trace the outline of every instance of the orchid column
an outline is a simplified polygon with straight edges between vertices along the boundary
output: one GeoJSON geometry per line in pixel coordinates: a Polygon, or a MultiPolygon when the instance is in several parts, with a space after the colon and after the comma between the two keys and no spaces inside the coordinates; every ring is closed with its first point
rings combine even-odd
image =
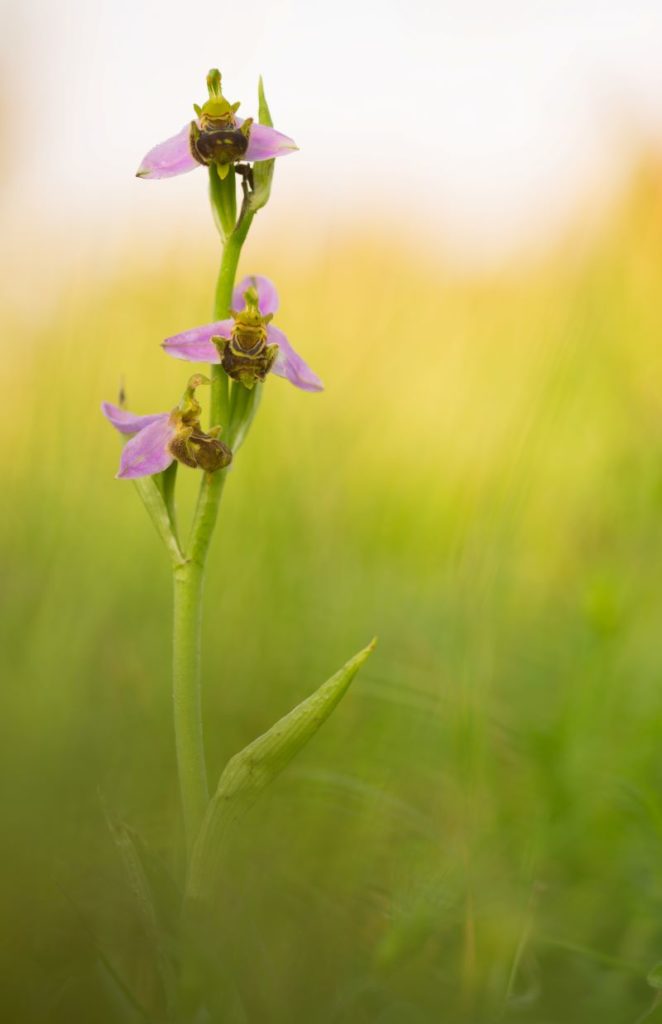
{"type": "Polygon", "coordinates": [[[220,73],[214,69],[207,77],[208,99],[195,109],[196,117],[176,135],[149,151],[142,163],[137,176],[151,181],[207,167],[212,210],[223,246],[213,305],[213,322],[175,334],[162,343],[165,352],[178,359],[210,365],[208,375],[198,372],[189,379],[178,404],[170,411],[140,417],[104,402],[103,413],[120,433],[130,436],[122,455],[118,477],[133,480],[171,558],[174,583],[173,689],[177,759],[188,855],[187,894],[198,902],[214,888],[214,865],[227,825],[227,808],[257,795],[255,774],[242,775],[244,763],[262,766],[258,790],[276,776],[329,715],[372,648],[366,648],[301,705],[229,762],[210,801],[204,750],[200,698],[200,634],[205,566],[229,467],[246,436],[256,412],[265,380],[275,374],[308,393],[322,390],[322,383],[272,322],[280,305],[275,285],[264,276],[250,275],[235,285],[240,255],[255,215],[269,200],[276,159],[298,149],[292,139],[274,130],[261,82],[259,86],[259,123],[236,116],[239,103],[229,103],[222,94],[220,73]],[[175,496],[178,465],[201,471],[200,490],[187,544],[182,547],[178,531],[175,496]],[[211,387],[211,418],[207,431],[201,427],[197,389],[210,383],[211,387]]]}

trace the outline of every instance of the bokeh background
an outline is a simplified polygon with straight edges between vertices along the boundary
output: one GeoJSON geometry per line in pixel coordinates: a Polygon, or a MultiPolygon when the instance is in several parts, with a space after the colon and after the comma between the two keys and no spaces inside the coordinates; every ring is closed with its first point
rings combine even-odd
{"type": "MultiPolygon", "coordinates": [[[[169,576],[165,557],[131,485],[114,480],[119,444],[97,410],[123,384],[136,411],[160,411],[176,401],[187,370],[158,351],[163,337],[209,319],[218,253],[202,172],[154,184],[132,177],[144,151],[185,124],[211,65],[223,68],[227,96],[253,112],[257,75],[263,73],[276,125],[295,137],[302,151],[278,163],[271,204],[256,220],[240,269],[272,276],[282,293],[279,323],[327,384],[323,396],[306,396],[274,378],[229,483],[210,565],[204,635],[204,700],[210,773],[315,687],[376,632],[380,647],[332,719],[248,818],[233,855],[233,896],[227,927],[237,985],[253,997],[252,1021],[407,1024],[501,1021],[634,1024],[657,1005],[646,975],[662,957],[662,307],[662,6],[652,2],[364,2],[145,2],[4,0],[0,47],[2,390],[2,682],[0,764],[3,1017],[12,1022],[139,1021],[112,981],[109,964],[148,1000],[143,937],[105,819],[106,808],[136,828],[167,864],[175,863],[179,824],[169,688],[169,576]]],[[[188,473],[181,512],[190,511],[194,480],[188,473]]]]}

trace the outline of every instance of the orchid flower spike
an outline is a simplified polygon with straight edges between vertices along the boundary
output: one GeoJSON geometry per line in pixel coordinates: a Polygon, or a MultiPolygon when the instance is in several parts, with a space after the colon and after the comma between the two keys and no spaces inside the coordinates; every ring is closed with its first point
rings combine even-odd
{"type": "Polygon", "coordinates": [[[153,179],[166,178],[186,173],[200,166],[216,165],[220,179],[224,178],[233,164],[239,160],[250,163],[268,160],[291,153],[299,148],[291,138],[266,125],[254,123],[252,118],[244,120],[235,115],[240,103],[229,103],[222,94],[220,72],[215,68],[207,75],[208,100],[201,106],[193,105],[197,118],[184,126],[178,134],[157,145],[146,154],[137,172],[137,177],[153,179]]]}
{"type": "Polygon", "coordinates": [[[209,383],[209,379],[198,373],[191,378],[178,406],[170,412],[146,415],[135,415],[119,407],[106,402],[102,403],[102,413],[120,433],[133,435],[123,449],[117,478],[130,479],[157,474],[168,468],[175,459],[192,468],[200,468],[209,473],[228,466],[232,460],[232,451],[216,437],[221,428],[214,428],[206,434],[200,426],[201,407],[195,396],[197,386],[209,383]]]}
{"type": "Polygon", "coordinates": [[[291,346],[285,334],[270,322],[279,305],[278,294],[272,282],[265,277],[255,275],[244,278],[234,291],[232,318],[197,327],[166,339],[162,346],[168,354],[183,360],[221,364],[230,377],[241,382],[246,388],[252,388],[257,381],[263,381],[270,370],[302,390],[314,392],[323,390],[323,383],[291,346]]]}

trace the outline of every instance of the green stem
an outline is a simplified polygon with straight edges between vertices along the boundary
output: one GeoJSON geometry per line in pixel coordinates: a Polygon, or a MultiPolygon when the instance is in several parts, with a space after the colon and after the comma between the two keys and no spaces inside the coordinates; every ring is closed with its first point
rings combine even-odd
{"type": "MultiPolygon", "coordinates": [[[[178,770],[188,853],[192,850],[209,801],[201,712],[201,631],[204,570],[228,470],[221,470],[211,474],[203,475],[185,560],[174,568],[173,697],[178,770]]],[[[227,240],[223,253],[215,295],[214,319],[224,319],[229,316],[236,273],[242,247],[254,215],[244,203],[239,221],[227,240]]],[[[211,369],[212,386],[211,403],[211,425],[228,427],[230,415],[229,381],[222,367],[214,365],[211,369]]]]}
{"type": "MultiPolygon", "coordinates": [[[[202,483],[193,523],[189,550],[190,556],[204,566],[215,525],[221,496],[227,471],[223,470],[210,476],[206,475],[202,483]]],[[[226,319],[230,313],[233,291],[240,254],[254,215],[244,204],[237,226],[228,239],[224,249],[216,287],[214,305],[214,320],[226,319]]],[[[211,426],[222,425],[227,431],[230,410],[229,387],[228,377],[221,366],[214,364],[211,368],[211,426]]]]}
{"type": "Polygon", "coordinates": [[[224,488],[228,470],[223,469],[211,474],[204,473],[198,497],[188,550],[188,558],[204,570],[210,543],[216,523],[221,496],[224,488]]]}
{"type": "MultiPolygon", "coordinates": [[[[228,238],[224,249],[215,291],[213,316],[215,320],[227,319],[230,315],[234,285],[241,251],[251,225],[254,215],[245,202],[238,223],[228,238]]],[[[227,375],[221,366],[215,364],[211,369],[212,388],[211,401],[211,427],[220,424],[227,428],[229,418],[230,405],[229,398],[229,383],[227,375]]]]}
{"type": "Polygon", "coordinates": [[[234,230],[230,235],[225,246],[217,281],[214,305],[214,319],[223,319],[229,316],[236,273],[241,251],[255,214],[248,207],[248,203],[244,202],[239,220],[234,230]]]}
{"type": "Polygon", "coordinates": [[[200,641],[203,577],[203,566],[190,560],[174,570],[173,686],[174,721],[179,780],[187,846],[187,852],[191,850],[203,819],[209,799],[203,740],[200,693],[200,641]]]}

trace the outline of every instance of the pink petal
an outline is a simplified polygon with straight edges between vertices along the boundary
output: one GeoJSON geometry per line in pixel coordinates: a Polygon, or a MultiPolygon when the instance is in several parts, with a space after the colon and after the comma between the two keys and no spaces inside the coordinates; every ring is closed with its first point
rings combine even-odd
{"type": "Polygon", "coordinates": [[[172,462],[174,457],[168,449],[168,445],[174,433],[174,428],[168,416],[150,424],[134,436],[125,446],[122,452],[120,467],[117,477],[123,479],[131,479],[155,474],[164,471],[172,462]]]}
{"type": "Polygon", "coordinates": [[[273,367],[274,373],[289,380],[293,385],[305,391],[314,392],[323,390],[323,385],[321,381],[305,362],[295,351],[290,344],[285,334],[270,324],[267,327],[268,340],[270,344],[276,343],[279,347],[279,352],[273,367]]]}
{"type": "Polygon", "coordinates": [[[222,337],[229,340],[234,322],[230,319],[197,327],[168,338],[163,342],[162,346],[167,353],[177,358],[189,361],[199,362],[220,363],[221,359],[217,349],[211,341],[211,337],[222,337]]]}
{"type": "Polygon", "coordinates": [[[168,419],[169,413],[164,413],[145,415],[142,416],[133,414],[110,403],[104,402],[101,406],[102,413],[115,428],[120,432],[126,434],[132,434],[138,432],[150,424],[159,420],[168,419]]]}
{"type": "Polygon", "coordinates": [[[186,173],[200,166],[193,156],[190,149],[190,121],[178,134],[159,144],[149,151],[144,158],[136,175],[141,178],[157,179],[166,178],[186,173]]]}
{"type": "Polygon", "coordinates": [[[251,287],[256,289],[258,296],[258,306],[260,313],[264,316],[275,313],[279,307],[279,300],[277,291],[274,285],[268,278],[258,275],[252,275],[244,278],[235,288],[233,292],[232,307],[235,311],[242,311],[245,307],[244,293],[251,287]]]}
{"type": "Polygon", "coordinates": [[[242,159],[248,162],[262,161],[286,155],[299,149],[294,140],[268,126],[259,124],[253,124],[250,129],[248,147],[242,159]]]}

